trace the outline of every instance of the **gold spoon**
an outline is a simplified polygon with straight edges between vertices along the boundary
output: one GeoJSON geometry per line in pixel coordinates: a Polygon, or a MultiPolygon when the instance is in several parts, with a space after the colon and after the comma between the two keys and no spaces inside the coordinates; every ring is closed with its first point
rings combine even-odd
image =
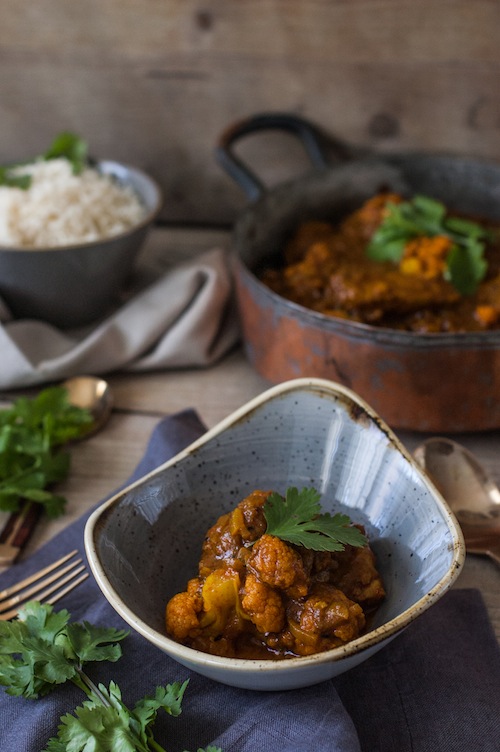
{"type": "Polygon", "coordinates": [[[461,527],[468,553],[486,555],[500,565],[500,489],[471,452],[457,442],[447,438],[435,437],[424,441],[414,452],[414,456],[454,512],[461,527]]]}
{"type": "MultiPolygon", "coordinates": [[[[108,383],[103,379],[91,376],[77,376],[67,380],[61,384],[67,390],[69,402],[74,406],[86,409],[91,413],[93,420],[86,431],[78,440],[85,439],[102,428],[109,418],[113,407],[113,397],[108,383]]],[[[41,515],[42,509],[40,504],[25,502],[20,510],[10,515],[0,535],[0,567],[13,563],[29,539],[41,515]]]]}
{"type": "Polygon", "coordinates": [[[111,414],[113,407],[113,396],[109,384],[103,379],[91,376],[77,376],[66,380],[62,385],[67,391],[69,402],[73,405],[87,410],[91,413],[93,420],[88,429],[81,438],[86,438],[100,430],[108,420],[111,414]]]}

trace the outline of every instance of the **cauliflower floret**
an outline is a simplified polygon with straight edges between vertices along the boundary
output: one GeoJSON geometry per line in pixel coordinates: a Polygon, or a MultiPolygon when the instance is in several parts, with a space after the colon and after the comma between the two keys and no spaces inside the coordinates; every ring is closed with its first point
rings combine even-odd
{"type": "Polygon", "coordinates": [[[263,633],[272,632],[278,632],[282,630],[285,622],[285,608],[281,597],[278,592],[262,582],[253,574],[249,573],[245,581],[244,592],[242,600],[242,607],[259,632],[263,633]]]}
{"type": "Polygon", "coordinates": [[[213,571],[225,564],[229,565],[233,565],[237,558],[239,550],[242,544],[242,539],[240,535],[235,535],[232,529],[232,513],[228,513],[220,517],[217,521],[208,531],[203,544],[202,553],[199,564],[199,573],[200,577],[206,577],[213,571]]]}
{"type": "Polygon", "coordinates": [[[250,556],[247,562],[247,567],[258,576],[260,580],[273,588],[285,591],[291,597],[300,597],[307,594],[307,578],[302,559],[298,553],[288,544],[275,536],[264,534],[254,545],[250,556]]]}
{"type": "Polygon", "coordinates": [[[358,210],[354,212],[344,220],[343,227],[350,233],[354,231],[361,234],[366,241],[370,240],[374,232],[387,216],[389,210],[388,205],[401,203],[403,199],[399,194],[393,193],[380,193],[367,200],[358,210]]]}
{"type": "Polygon", "coordinates": [[[197,579],[189,581],[187,591],[176,594],[167,604],[166,609],[166,627],[169,634],[174,640],[182,642],[198,633],[200,629],[199,616],[202,610],[203,602],[198,590],[199,582],[197,579]]]}

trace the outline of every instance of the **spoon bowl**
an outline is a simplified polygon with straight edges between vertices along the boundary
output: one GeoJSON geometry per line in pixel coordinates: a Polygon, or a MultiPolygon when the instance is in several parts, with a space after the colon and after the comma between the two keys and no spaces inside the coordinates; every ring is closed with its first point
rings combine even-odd
{"type": "Polygon", "coordinates": [[[66,390],[68,394],[68,400],[73,406],[88,410],[93,417],[93,421],[86,432],[82,434],[81,439],[85,439],[89,436],[94,434],[102,428],[110,417],[113,407],[113,396],[108,383],[103,379],[96,377],[85,375],[69,378],[62,385],[66,390]]]}
{"type": "Polygon", "coordinates": [[[500,489],[473,454],[463,446],[449,438],[433,437],[422,443],[414,452],[415,457],[447,502],[454,513],[462,529],[468,553],[488,556],[500,565],[500,489]]]}

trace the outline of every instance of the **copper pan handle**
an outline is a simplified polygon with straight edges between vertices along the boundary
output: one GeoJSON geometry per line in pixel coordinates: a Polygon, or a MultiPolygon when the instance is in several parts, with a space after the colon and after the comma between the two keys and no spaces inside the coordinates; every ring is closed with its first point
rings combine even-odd
{"type": "Polygon", "coordinates": [[[326,144],[339,160],[344,161],[352,156],[352,152],[347,145],[325,134],[315,125],[302,117],[285,113],[264,113],[255,115],[232,124],[222,133],[215,149],[215,158],[218,163],[243,190],[251,201],[255,200],[267,191],[262,181],[235,153],[233,147],[237,141],[246,136],[263,130],[280,130],[288,132],[298,137],[302,144],[313,166],[321,171],[329,167],[326,144]]]}

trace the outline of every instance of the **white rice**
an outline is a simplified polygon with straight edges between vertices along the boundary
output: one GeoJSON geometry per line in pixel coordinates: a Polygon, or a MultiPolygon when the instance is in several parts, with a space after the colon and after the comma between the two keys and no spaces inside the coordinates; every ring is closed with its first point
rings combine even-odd
{"type": "Polygon", "coordinates": [[[62,158],[32,163],[15,168],[15,174],[31,174],[31,186],[26,190],[14,187],[0,186],[0,245],[21,248],[57,247],[101,240],[121,233],[140,223],[145,214],[145,208],[132,190],[117,183],[112,177],[99,173],[96,169],[88,168],[78,175],[73,174],[70,162],[62,158]]]}

